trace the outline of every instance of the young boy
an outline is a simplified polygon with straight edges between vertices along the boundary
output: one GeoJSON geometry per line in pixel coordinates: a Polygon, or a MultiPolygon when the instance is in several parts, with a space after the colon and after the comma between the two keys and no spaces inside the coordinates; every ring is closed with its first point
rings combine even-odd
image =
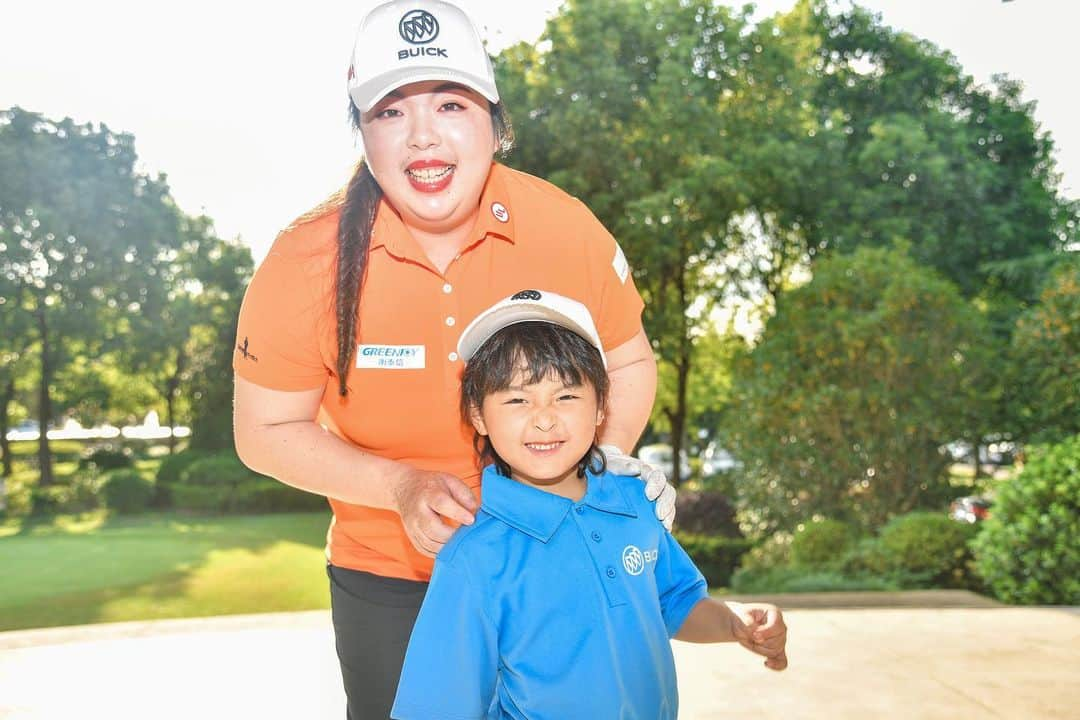
{"type": "Polygon", "coordinates": [[[638,480],[609,474],[594,440],[603,418],[608,381],[602,347],[589,311],[576,300],[528,289],[480,314],[464,331],[457,350],[467,364],[462,381],[462,413],[474,428],[478,452],[491,463],[483,470],[483,502],[473,525],[460,528],[440,553],[407,652],[392,714],[398,720],[488,718],[657,720],[677,717],[678,701],[670,637],[698,643],[736,641],[766,658],[766,668],[785,669],[786,626],[775,605],[724,603],[708,598],[705,580],[681,547],[656,519],[638,480]]]}

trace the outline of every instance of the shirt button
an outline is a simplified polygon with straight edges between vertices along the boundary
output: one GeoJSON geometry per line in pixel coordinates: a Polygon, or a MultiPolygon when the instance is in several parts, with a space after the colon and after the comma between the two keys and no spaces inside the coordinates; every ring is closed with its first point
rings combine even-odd
{"type": "Polygon", "coordinates": [[[601,536],[598,532],[594,531],[593,531],[590,536],[592,540],[596,542],[600,542],[601,540],[601,536]]]}
{"type": "Polygon", "coordinates": [[[457,361],[458,357],[459,357],[457,353],[455,352],[451,352],[448,356],[449,362],[453,362],[457,361]]]}
{"type": "Polygon", "coordinates": [[[616,574],[615,570],[614,568],[609,566],[606,570],[606,574],[608,578],[615,578],[616,574]]]}
{"type": "Polygon", "coordinates": [[[452,291],[452,285],[449,283],[445,283],[442,289],[445,294],[450,294],[452,291]]]}
{"type": "Polygon", "coordinates": [[[585,510],[584,506],[578,506],[575,508],[576,512],[580,515],[582,514],[586,511],[585,510]]]}
{"type": "Polygon", "coordinates": [[[455,325],[456,321],[454,317],[450,316],[451,317],[447,317],[445,322],[448,327],[451,327],[455,325]]]}

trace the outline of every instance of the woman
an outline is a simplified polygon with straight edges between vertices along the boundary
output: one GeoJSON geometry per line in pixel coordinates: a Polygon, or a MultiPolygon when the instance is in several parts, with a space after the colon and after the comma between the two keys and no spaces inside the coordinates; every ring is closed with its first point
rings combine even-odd
{"type": "Polygon", "coordinates": [[[643,475],[660,517],[671,517],[675,498],[660,474],[618,451],[633,447],[647,420],[655,392],[656,368],[640,319],[642,304],[619,246],[582,204],[547,183],[492,162],[511,143],[489,58],[473,25],[460,9],[445,2],[396,2],[379,5],[361,23],[348,76],[352,122],[362,137],[367,156],[342,194],[298,220],[278,237],[247,291],[239,320],[235,372],[235,439],[240,458],[254,470],[329,499],[334,515],[328,534],[327,552],[335,633],[351,718],[388,718],[407,641],[431,572],[432,559],[458,525],[472,523],[480,487],[469,430],[461,423],[457,402],[462,363],[455,350],[460,330],[486,306],[517,291],[538,287],[579,299],[596,317],[608,359],[611,385],[609,415],[601,431],[613,472],[643,475]]]}

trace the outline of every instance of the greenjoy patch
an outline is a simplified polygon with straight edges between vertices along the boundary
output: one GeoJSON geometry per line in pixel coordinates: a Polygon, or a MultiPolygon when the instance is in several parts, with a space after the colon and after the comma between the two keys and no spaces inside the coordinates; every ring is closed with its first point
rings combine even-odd
{"type": "Polygon", "coordinates": [[[356,362],[356,368],[369,369],[425,369],[425,345],[388,345],[360,344],[357,351],[356,362]]]}

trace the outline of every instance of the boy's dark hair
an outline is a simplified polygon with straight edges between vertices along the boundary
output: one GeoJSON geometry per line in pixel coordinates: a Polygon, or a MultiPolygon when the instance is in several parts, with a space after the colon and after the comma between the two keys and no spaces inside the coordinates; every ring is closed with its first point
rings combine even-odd
{"type": "MultiPolygon", "coordinates": [[[[569,385],[591,384],[595,389],[599,408],[605,408],[610,384],[600,352],[588,341],[569,329],[546,322],[523,322],[502,328],[484,343],[467,362],[462,379],[461,412],[465,421],[470,424],[473,408],[480,408],[486,396],[509,388],[519,370],[525,370],[525,383],[535,383],[549,377],[556,378],[569,385]]],[[[500,475],[511,477],[510,467],[497,453],[487,437],[475,432],[472,444],[482,460],[493,462],[500,475]]],[[[584,477],[587,469],[597,475],[606,469],[606,460],[594,441],[577,465],[577,477],[584,477]]]]}

